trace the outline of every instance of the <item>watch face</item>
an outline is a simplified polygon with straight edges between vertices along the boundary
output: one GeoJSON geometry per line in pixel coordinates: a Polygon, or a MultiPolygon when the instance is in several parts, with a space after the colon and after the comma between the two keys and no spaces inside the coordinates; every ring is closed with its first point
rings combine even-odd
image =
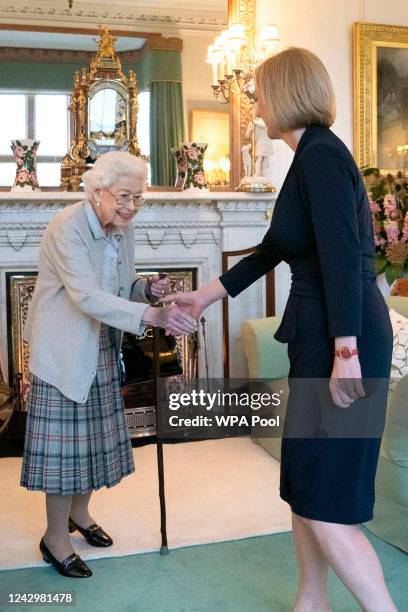
{"type": "Polygon", "coordinates": [[[340,350],[340,355],[342,359],[350,359],[352,355],[352,354],[351,350],[347,347],[342,347],[340,350]]]}

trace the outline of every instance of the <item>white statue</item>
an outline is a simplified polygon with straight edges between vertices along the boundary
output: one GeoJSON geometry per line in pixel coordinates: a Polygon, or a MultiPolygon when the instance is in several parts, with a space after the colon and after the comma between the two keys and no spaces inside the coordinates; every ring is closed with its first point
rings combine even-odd
{"type": "Polygon", "coordinates": [[[248,144],[242,146],[242,158],[243,162],[244,176],[247,177],[251,176],[252,172],[252,157],[251,153],[252,147],[252,143],[248,143],[248,144]]]}
{"type": "Polygon", "coordinates": [[[248,126],[246,134],[246,138],[252,138],[252,133],[255,129],[255,162],[254,175],[258,177],[267,177],[270,173],[270,160],[274,153],[274,148],[273,141],[267,136],[267,128],[262,118],[256,117],[248,126]]]}
{"type": "Polygon", "coordinates": [[[245,136],[250,142],[241,147],[244,176],[241,180],[240,187],[242,191],[276,191],[271,183],[271,174],[270,161],[274,153],[273,141],[268,137],[266,125],[261,118],[255,117],[249,124],[245,136]],[[253,165],[253,140],[255,148],[255,162],[253,165]]]}

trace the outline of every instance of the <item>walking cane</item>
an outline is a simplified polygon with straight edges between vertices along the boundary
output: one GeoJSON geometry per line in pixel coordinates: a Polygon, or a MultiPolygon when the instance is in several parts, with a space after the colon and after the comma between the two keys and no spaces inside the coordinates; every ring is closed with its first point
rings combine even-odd
{"type": "MultiPolygon", "coordinates": [[[[159,405],[160,401],[160,352],[159,348],[160,336],[160,328],[153,326],[153,354],[154,376],[155,399],[156,413],[156,428],[157,450],[157,458],[160,506],[161,542],[160,555],[169,555],[167,540],[166,513],[166,503],[165,497],[164,474],[163,449],[163,443],[161,438],[158,433],[159,414],[160,409],[159,405]]],[[[163,278],[167,275],[161,273],[159,276],[163,278]]]]}

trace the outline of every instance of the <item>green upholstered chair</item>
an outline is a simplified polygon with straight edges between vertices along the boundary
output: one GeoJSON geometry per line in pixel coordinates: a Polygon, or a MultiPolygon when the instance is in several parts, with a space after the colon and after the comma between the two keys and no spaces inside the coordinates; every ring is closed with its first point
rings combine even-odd
{"type": "MultiPolygon", "coordinates": [[[[388,402],[387,421],[381,448],[376,479],[376,501],[373,521],[366,523],[366,527],[379,537],[408,553],[408,375],[400,380],[395,390],[389,392],[388,402]]],[[[287,397],[287,378],[289,367],[286,345],[276,341],[273,336],[281,320],[279,316],[245,321],[241,327],[241,340],[248,365],[249,377],[268,379],[268,385],[275,391],[284,391],[283,398],[287,397]]],[[[279,431],[274,430],[269,437],[261,437],[259,429],[252,429],[252,439],[276,459],[280,460],[281,431],[286,407],[284,399],[279,408],[281,426],[279,431]]],[[[408,318],[408,297],[391,296],[386,298],[387,305],[408,318]]]]}

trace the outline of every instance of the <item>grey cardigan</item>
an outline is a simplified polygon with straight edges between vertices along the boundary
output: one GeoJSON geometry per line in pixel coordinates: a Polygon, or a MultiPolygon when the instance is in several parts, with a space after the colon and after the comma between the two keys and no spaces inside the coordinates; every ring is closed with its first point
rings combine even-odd
{"type": "Polygon", "coordinates": [[[124,330],[140,336],[146,327],[142,322],[142,316],[149,303],[145,293],[146,281],[135,272],[134,230],[131,223],[123,232],[118,249],[120,288],[119,297],[101,290],[101,278],[103,255],[106,243],[100,234],[95,234],[88,223],[83,200],[67,207],[55,215],[44,232],[39,251],[37,282],[28,311],[22,337],[30,344],[30,356],[29,367],[33,374],[56,387],[67,397],[79,403],[85,403],[96,372],[99,348],[99,337],[101,322],[117,329],[116,339],[118,351],[118,358],[124,330]]]}

